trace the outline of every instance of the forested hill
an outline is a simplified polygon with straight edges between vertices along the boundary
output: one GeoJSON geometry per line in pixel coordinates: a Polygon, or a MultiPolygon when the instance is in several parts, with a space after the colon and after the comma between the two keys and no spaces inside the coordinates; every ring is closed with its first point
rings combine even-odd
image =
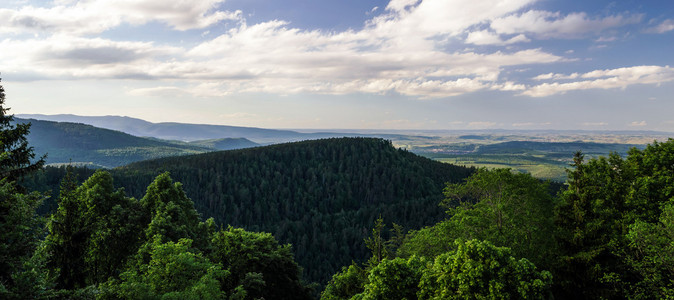
{"type": "Polygon", "coordinates": [[[31,123],[30,133],[27,137],[29,144],[34,148],[37,155],[48,154],[47,163],[86,163],[106,167],[115,167],[137,161],[161,157],[200,153],[213,150],[197,145],[178,144],[167,141],[137,137],[118,131],[100,128],[89,125],[77,123],[57,122],[15,118],[15,123],[31,123]]]}
{"type": "Polygon", "coordinates": [[[389,225],[394,222],[409,230],[433,224],[444,217],[444,210],[437,205],[443,198],[442,190],[446,182],[459,182],[471,173],[472,169],[437,162],[393,147],[389,141],[367,138],[336,138],[275,145],[248,149],[216,152],[172,158],[165,158],[135,163],[113,170],[115,185],[124,187],[129,195],[142,198],[148,185],[159,173],[169,171],[173,179],[182,183],[186,192],[204,218],[213,217],[218,224],[238,226],[251,230],[269,232],[284,243],[291,243],[297,260],[305,269],[306,278],[324,284],[341,267],[354,261],[364,261],[368,252],[363,242],[376,218],[381,215],[389,225]]]}

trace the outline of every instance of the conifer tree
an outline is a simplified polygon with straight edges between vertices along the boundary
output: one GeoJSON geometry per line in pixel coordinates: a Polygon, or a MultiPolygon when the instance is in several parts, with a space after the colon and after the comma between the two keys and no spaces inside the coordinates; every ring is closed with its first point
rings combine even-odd
{"type": "Polygon", "coordinates": [[[33,148],[28,146],[27,138],[30,128],[30,123],[24,124],[13,124],[14,119],[12,115],[8,114],[9,108],[4,108],[5,96],[4,88],[0,84],[0,178],[8,178],[11,182],[30,172],[40,169],[44,164],[46,156],[42,156],[38,161],[31,163],[31,160],[36,156],[33,152],[33,148]]]}
{"type": "Polygon", "coordinates": [[[21,124],[13,125],[13,115],[7,115],[8,108],[3,107],[5,98],[4,88],[0,84],[0,295],[0,299],[25,298],[27,287],[20,284],[21,280],[17,280],[26,269],[24,266],[28,261],[37,246],[39,238],[42,234],[42,219],[35,215],[36,210],[40,205],[43,199],[42,195],[35,193],[26,195],[14,181],[27,173],[41,168],[44,163],[44,156],[34,164],[29,161],[34,157],[33,148],[28,146],[26,138],[31,124],[21,124]]]}

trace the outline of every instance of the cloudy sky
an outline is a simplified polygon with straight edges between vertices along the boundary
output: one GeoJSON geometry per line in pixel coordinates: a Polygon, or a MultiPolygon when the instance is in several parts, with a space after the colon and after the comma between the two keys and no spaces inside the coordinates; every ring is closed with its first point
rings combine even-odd
{"type": "Polygon", "coordinates": [[[5,0],[0,3],[0,72],[12,113],[103,115],[124,115],[155,121],[220,124],[276,128],[458,129],[512,129],[664,130],[674,132],[674,1],[668,0],[389,0],[49,0],[5,0]]]}

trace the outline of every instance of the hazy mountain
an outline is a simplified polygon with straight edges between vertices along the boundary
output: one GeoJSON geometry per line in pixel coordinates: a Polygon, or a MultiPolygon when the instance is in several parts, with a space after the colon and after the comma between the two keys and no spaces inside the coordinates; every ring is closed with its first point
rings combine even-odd
{"type": "Polygon", "coordinates": [[[80,123],[58,122],[30,119],[15,118],[15,122],[20,123],[30,122],[32,124],[28,140],[29,144],[34,148],[37,155],[48,154],[46,163],[70,163],[83,164],[106,167],[114,167],[128,164],[132,162],[161,157],[201,153],[212,151],[213,149],[196,145],[180,144],[154,139],[142,138],[118,131],[100,128],[80,123]]]}
{"type": "MultiPolygon", "coordinates": [[[[111,116],[80,116],[67,114],[57,115],[21,114],[16,116],[22,118],[28,118],[61,122],[70,122],[87,124],[102,128],[120,131],[136,136],[151,137],[168,140],[192,141],[228,138],[246,138],[256,143],[261,143],[265,144],[301,140],[316,137],[316,135],[286,130],[264,129],[260,128],[218,125],[193,124],[169,122],[163,123],[153,123],[131,117],[111,116]]],[[[322,134],[317,137],[333,136],[335,134],[322,134]]]]}
{"type": "Polygon", "coordinates": [[[224,138],[220,139],[202,140],[190,142],[187,144],[201,147],[210,148],[217,150],[231,150],[247,148],[255,147],[260,145],[249,140],[245,138],[224,138]]]}

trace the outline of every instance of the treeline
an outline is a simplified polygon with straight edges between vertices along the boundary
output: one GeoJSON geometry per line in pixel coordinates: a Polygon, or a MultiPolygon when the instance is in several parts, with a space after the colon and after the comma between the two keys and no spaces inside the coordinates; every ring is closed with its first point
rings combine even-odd
{"type": "Polygon", "coordinates": [[[384,225],[379,221],[367,243],[373,254],[366,264],[354,263],[335,274],[322,294],[322,299],[614,299],[674,299],[674,139],[662,143],[655,142],[642,150],[631,149],[625,159],[616,154],[585,161],[581,152],[576,153],[565,190],[554,197],[548,193],[549,186],[527,174],[516,174],[507,169],[480,170],[461,184],[448,184],[444,191],[445,198],[442,203],[448,210],[448,216],[436,225],[398,235],[388,240],[380,238],[384,225]]]}
{"type": "MultiPolygon", "coordinates": [[[[159,173],[170,172],[172,178],[182,183],[186,193],[194,201],[196,209],[206,218],[213,218],[216,224],[227,225],[272,233],[280,242],[292,244],[296,259],[303,268],[307,280],[324,285],[340,267],[355,261],[364,262],[369,255],[363,241],[374,221],[380,216],[407,229],[419,228],[433,224],[444,217],[444,208],[437,206],[442,199],[442,188],[446,182],[459,182],[471,174],[473,169],[439,163],[393,147],[390,142],[379,139],[359,138],[337,138],[284,144],[255,148],[145,161],[110,171],[117,185],[125,188],[126,193],[137,198],[143,197],[146,187],[159,173]]],[[[65,168],[47,168],[24,183],[31,188],[56,191],[59,180],[64,176],[65,168]]],[[[77,169],[81,178],[87,178],[87,170],[77,169]]]]}

